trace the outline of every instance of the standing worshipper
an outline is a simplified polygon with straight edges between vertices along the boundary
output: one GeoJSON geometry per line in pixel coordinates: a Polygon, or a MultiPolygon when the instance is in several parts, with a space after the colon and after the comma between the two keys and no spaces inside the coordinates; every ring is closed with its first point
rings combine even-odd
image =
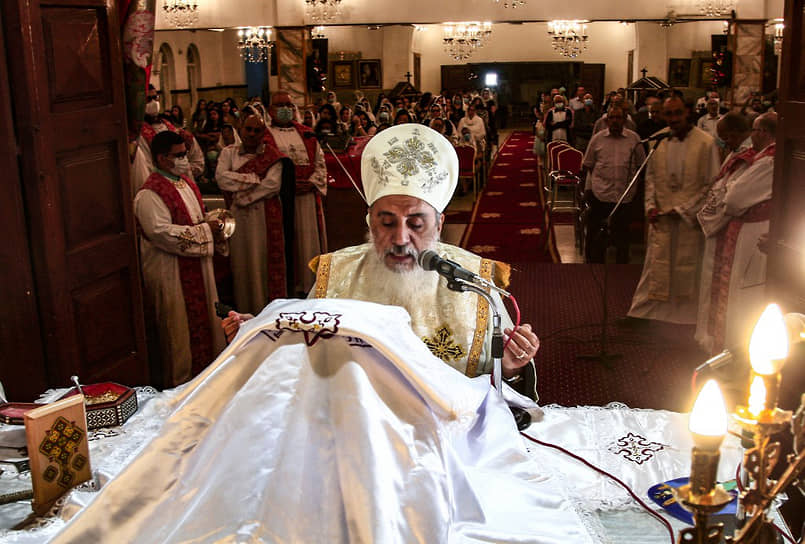
{"type": "Polygon", "coordinates": [[[187,156],[189,163],[186,171],[181,173],[193,179],[203,174],[205,166],[204,154],[194,136],[188,131],[174,127],[169,121],[159,115],[161,109],[156,90],[153,85],[149,85],[144,120],[140,129],[140,135],[137,140],[137,149],[131,169],[132,189],[135,194],[155,170],[155,165],[152,158],[151,145],[152,140],[157,134],[167,130],[181,135],[187,145],[187,156]]]}
{"type": "Polygon", "coordinates": [[[572,142],[573,111],[566,107],[564,97],[560,94],[555,94],[553,100],[554,107],[547,112],[544,123],[546,132],[546,143],[553,141],[564,140],[562,141],[572,142]]]}
{"type": "Polygon", "coordinates": [[[283,91],[279,91],[272,96],[270,112],[272,122],[265,135],[266,144],[273,146],[284,156],[289,158],[295,166],[296,187],[295,210],[295,260],[294,264],[295,278],[294,294],[304,296],[313,284],[316,277],[307,265],[309,261],[319,254],[327,252],[327,246],[322,197],[326,195],[327,185],[327,175],[324,155],[315,137],[313,131],[293,121],[293,111],[294,105],[289,94],[283,91]]]}
{"type": "Polygon", "coordinates": [[[719,121],[717,127],[718,136],[729,151],[714,182],[709,191],[704,205],[698,213],[697,218],[705,237],[705,241],[699,297],[699,307],[697,321],[696,339],[706,351],[712,352],[714,336],[709,331],[713,328],[714,322],[711,318],[711,309],[715,309],[711,304],[715,252],[719,234],[731,219],[727,214],[724,199],[727,187],[749,167],[755,154],[750,137],[751,133],[751,125],[745,116],[737,112],[730,112],[719,121]]]}
{"type": "Polygon", "coordinates": [[[609,239],[617,249],[616,263],[626,265],[629,261],[629,234],[628,227],[631,202],[636,191],[634,185],[613,217],[610,227],[609,238],[601,233],[602,225],[627,187],[638,167],[646,156],[637,133],[624,128],[625,112],[621,106],[612,106],[607,119],[608,129],[595,134],[590,141],[584,158],[582,174],[589,172],[585,194],[585,199],[590,206],[588,217],[585,250],[587,263],[604,263],[609,239]]]}
{"type": "MultiPolygon", "coordinates": [[[[220,155],[216,172],[216,181],[230,202],[230,209],[236,220],[237,229],[230,242],[235,301],[239,311],[257,313],[272,299],[288,297],[288,278],[293,273],[291,256],[286,254],[287,227],[293,227],[293,219],[286,216],[294,212],[293,200],[295,190],[283,192],[282,199],[289,200],[284,207],[279,195],[283,185],[283,176],[292,177],[291,163],[275,147],[265,142],[266,126],[261,116],[255,113],[246,117],[241,128],[241,143],[225,147],[220,155]]],[[[285,187],[293,187],[293,180],[286,180],[285,187]]]]}
{"type": "Polygon", "coordinates": [[[715,138],[717,137],[717,125],[720,117],[719,112],[719,101],[717,97],[710,97],[706,103],[706,113],[698,119],[697,124],[698,128],[706,132],[715,138]]]}
{"type": "Polygon", "coordinates": [[[777,114],[771,112],[759,115],[753,122],[751,137],[754,153],[748,166],[740,173],[727,182],[723,196],[724,212],[728,222],[716,236],[708,326],[708,335],[712,338],[711,353],[727,348],[734,350],[743,348],[767,302],[765,294],[766,269],[767,261],[766,256],[758,247],[759,238],[768,233],[774,168],[777,114]]]}
{"type": "Polygon", "coordinates": [[[692,125],[689,118],[690,112],[681,98],[674,96],[664,100],[663,113],[672,136],[662,141],[647,166],[645,189],[645,206],[648,229],[646,254],[643,270],[628,314],[629,318],[623,323],[640,323],[639,319],[650,319],[682,324],[696,324],[699,282],[704,241],[696,216],[719,169],[719,151],[712,137],[692,125]]]}
{"type": "Polygon", "coordinates": [[[188,161],[185,140],[173,131],[164,131],[154,136],[151,142],[152,158],[156,168],[134,198],[134,211],[141,234],[140,247],[146,314],[155,327],[163,375],[158,377],[163,387],[172,387],[185,382],[209,364],[223,348],[225,344],[219,321],[215,314],[214,304],[218,300],[212,258],[215,252],[225,254],[228,247],[223,235],[223,223],[217,219],[205,220],[203,202],[197,185],[186,174],[188,161]]]}

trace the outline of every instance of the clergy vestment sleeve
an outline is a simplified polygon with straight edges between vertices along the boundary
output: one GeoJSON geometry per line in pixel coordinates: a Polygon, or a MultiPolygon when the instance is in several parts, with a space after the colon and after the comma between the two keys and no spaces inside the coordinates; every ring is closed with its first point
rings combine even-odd
{"type": "Polygon", "coordinates": [[[699,228],[697,216],[700,209],[704,206],[708,192],[718,174],[720,167],[720,158],[717,145],[713,142],[709,147],[708,152],[702,155],[708,162],[703,168],[704,173],[708,183],[700,192],[682,204],[673,208],[689,226],[699,228]]]}
{"type": "Polygon", "coordinates": [[[237,146],[230,146],[223,149],[220,154],[216,170],[216,181],[220,189],[226,191],[235,192],[252,188],[261,182],[260,178],[254,173],[242,173],[236,172],[233,162],[238,152],[237,146]]]}
{"type": "Polygon", "coordinates": [[[205,162],[203,153],[195,137],[193,137],[192,144],[188,150],[188,158],[190,165],[192,174],[194,178],[203,174],[205,167],[205,162]]]}
{"type": "Polygon", "coordinates": [[[647,213],[650,209],[657,209],[655,187],[655,176],[656,176],[654,163],[657,160],[655,159],[649,161],[646,169],[644,195],[645,210],[647,213]]]}
{"type": "Polygon", "coordinates": [[[170,212],[160,197],[151,190],[141,190],[135,197],[134,204],[135,214],[145,236],[153,245],[168,253],[185,257],[199,257],[212,256],[215,249],[214,239],[210,227],[205,222],[195,225],[183,225],[173,224],[170,212]]]}
{"type": "Polygon", "coordinates": [[[724,198],[726,209],[726,214],[734,217],[742,215],[748,209],[754,205],[771,198],[774,164],[773,160],[769,160],[764,158],[745,170],[742,174],[727,186],[724,198]]]}
{"type": "Polygon", "coordinates": [[[260,200],[274,195],[278,193],[282,182],[282,161],[278,161],[268,169],[265,177],[256,184],[247,189],[235,192],[233,195],[233,202],[239,206],[244,207],[254,203],[260,200]]]}
{"type": "Polygon", "coordinates": [[[314,170],[308,181],[310,181],[319,191],[322,195],[326,195],[327,189],[327,170],[326,163],[323,151],[320,145],[317,143],[314,159],[314,170]]]}

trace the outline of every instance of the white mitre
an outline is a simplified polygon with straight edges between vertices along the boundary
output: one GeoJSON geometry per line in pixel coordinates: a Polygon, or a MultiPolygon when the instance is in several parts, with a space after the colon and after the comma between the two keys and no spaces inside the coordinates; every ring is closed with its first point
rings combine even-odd
{"type": "Polygon", "coordinates": [[[440,213],[445,209],[452,196],[457,184],[459,167],[457,154],[451,143],[439,133],[423,125],[412,123],[407,123],[388,128],[374,135],[364,149],[361,160],[361,174],[366,200],[369,206],[382,197],[392,195],[402,195],[416,197],[430,204],[440,213]]]}

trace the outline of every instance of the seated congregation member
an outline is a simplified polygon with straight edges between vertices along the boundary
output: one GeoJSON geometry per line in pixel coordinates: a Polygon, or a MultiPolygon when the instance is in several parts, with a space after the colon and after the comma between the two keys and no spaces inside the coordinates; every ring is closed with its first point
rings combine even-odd
{"type": "MultiPolygon", "coordinates": [[[[699,335],[700,331],[697,327],[697,337],[710,352],[715,353],[725,349],[740,349],[745,339],[750,337],[755,323],[765,307],[766,256],[758,247],[759,239],[768,233],[775,154],[777,114],[772,112],[757,116],[752,125],[751,139],[753,153],[746,151],[730,156],[735,164],[732,175],[726,175],[720,202],[714,209],[724,215],[718,222],[711,216],[710,221],[701,224],[714,238],[714,249],[710,287],[710,299],[706,318],[700,314],[699,324],[707,324],[706,334],[699,335]]],[[[735,136],[736,141],[746,132],[735,136]]]]}
{"type": "Polygon", "coordinates": [[[154,136],[151,142],[152,158],[156,168],[134,198],[134,211],[140,231],[140,249],[146,314],[155,327],[163,374],[157,378],[164,387],[171,387],[185,382],[209,364],[224,347],[224,339],[213,304],[218,300],[212,258],[215,252],[226,254],[228,249],[222,233],[223,224],[217,219],[206,221],[200,192],[194,181],[186,174],[188,161],[185,139],[171,131],[164,131],[154,136]]]}
{"type": "Polygon", "coordinates": [[[132,189],[135,194],[155,169],[151,147],[151,142],[157,134],[168,130],[181,135],[187,145],[189,164],[187,171],[181,173],[193,179],[203,174],[205,166],[204,154],[199,144],[190,132],[175,127],[163,117],[160,117],[160,104],[157,98],[157,92],[153,85],[149,85],[145,110],[145,117],[140,129],[140,134],[137,140],[137,149],[132,166],[132,189]]]}
{"type": "Polygon", "coordinates": [[[607,119],[608,129],[594,135],[590,141],[584,158],[582,175],[588,172],[585,199],[590,206],[588,217],[586,243],[586,261],[592,263],[604,263],[606,250],[609,242],[617,248],[616,263],[627,264],[629,260],[629,228],[630,204],[637,189],[636,183],[613,217],[608,234],[600,232],[604,222],[612,211],[645,157],[645,153],[640,143],[640,138],[635,132],[624,128],[625,112],[622,107],[612,106],[607,119]]]}
{"type": "Polygon", "coordinates": [[[469,104],[465,116],[461,118],[457,127],[458,131],[463,134],[463,129],[467,127],[472,135],[476,149],[479,150],[484,150],[486,143],[486,125],[481,117],[476,114],[476,109],[473,104],[469,104]]]}
{"type": "MultiPolygon", "coordinates": [[[[309,294],[310,298],[348,298],[404,307],[410,315],[412,328],[435,355],[469,377],[491,372],[491,323],[479,310],[479,304],[486,304],[470,293],[456,293],[446,288],[445,280],[434,272],[421,269],[416,262],[420,253],[428,248],[487,279],[504,278],[509,267],[438,241],[445,218],[442,214],[456,187],[458,175],[458,157],[449,142],[429,128],[418,125],[408,124],[389,128],[373,138],[367,145],[361,158],[361,172],[369,208],[368,218],[370,243],[322,255],[312,263],[317,272],[316,284],[309,294]],[[400,162],[399,158],[407,156],[406,149],[420,149],[411,161],[400,162]]],[[[533,359],[539,347],[539,340],[527,323],[513,333],[510,317],[504,314],[505,335],[512,335],[503,356],[503,378],[521,393],[536,399],[536,375],[533,359]]],[[[242,322],[252,316],[232,312],[222,323],[228,338],[232,338],[242,322]]]]}
{"type": "Polygon", "coordinates": [[[415,122],[410,111],[404,108],[402,108],[397,110],[394,120],[394,125],[406,124],[415,122]]]}
{"type": "Polygon", "coordinates": [[[374,123],[370,119],[368,113],[365,111],[361,110],[354,115],[352,120],[351,135],[358,137],[372,136],[376,133],[377,129],[374,123]]]}
{"type": "Polygon", "coordinates": [[[326,195],[327,185],[327,174],[324,154],[312,131],[306,127],[293,121],[294,105],[289,94],[284,91],[277,91],[272,97],[270,112],[272,121],[265,135],[266,144],[276,148],[282,156],[287,157],[293,162],[296,179],[295,220],[294,276],[296,283],[293,294],[305,294],[314,282],[314,277],[307,267],[309,260],[327,250],[327,246],[322,197],[326,195]]]}
{"type": "Polygon", "coordinates": [[[554,107],[546,113],[544,123],[546,134],[546,143],[553,141],[564,140],[562,141],[572,142],[573,111],[566,107],[564,96],[559,94],[555,94],[553,100],[554,107]]]}

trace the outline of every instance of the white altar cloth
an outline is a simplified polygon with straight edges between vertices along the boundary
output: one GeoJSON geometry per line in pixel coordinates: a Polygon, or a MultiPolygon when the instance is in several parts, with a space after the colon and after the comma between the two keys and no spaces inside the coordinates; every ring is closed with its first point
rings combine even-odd
{"type": "MultiPolygon", "coordinates": [[[[188,384],[153,397],[127,424],[90,443],[96,490],[71,490],[56,514],[36,529],[0,533],[0,542],[483,542],[613,542],[596,512],[611,510],[622,515],[631,508],[625,494],[597,474],[554,451],[528,443],[518,435],[507,407],[490,388],[488,376],[470,380],[435,358],[407,326],[407,315],[402,309],[344,300],[275,301],[242,329],[237,338],[211,366],[188,384]]],[[[548,407],[527,433],[567,448],[622,478],[642,496],[649,485],[689,473],[689,444],[685,416],[666,412],[631,410],[618,406],[598,409],[548,407]]],[[[740,453],[733,443],[723,452],[721,478],[729,478],[740,453]]]]}

